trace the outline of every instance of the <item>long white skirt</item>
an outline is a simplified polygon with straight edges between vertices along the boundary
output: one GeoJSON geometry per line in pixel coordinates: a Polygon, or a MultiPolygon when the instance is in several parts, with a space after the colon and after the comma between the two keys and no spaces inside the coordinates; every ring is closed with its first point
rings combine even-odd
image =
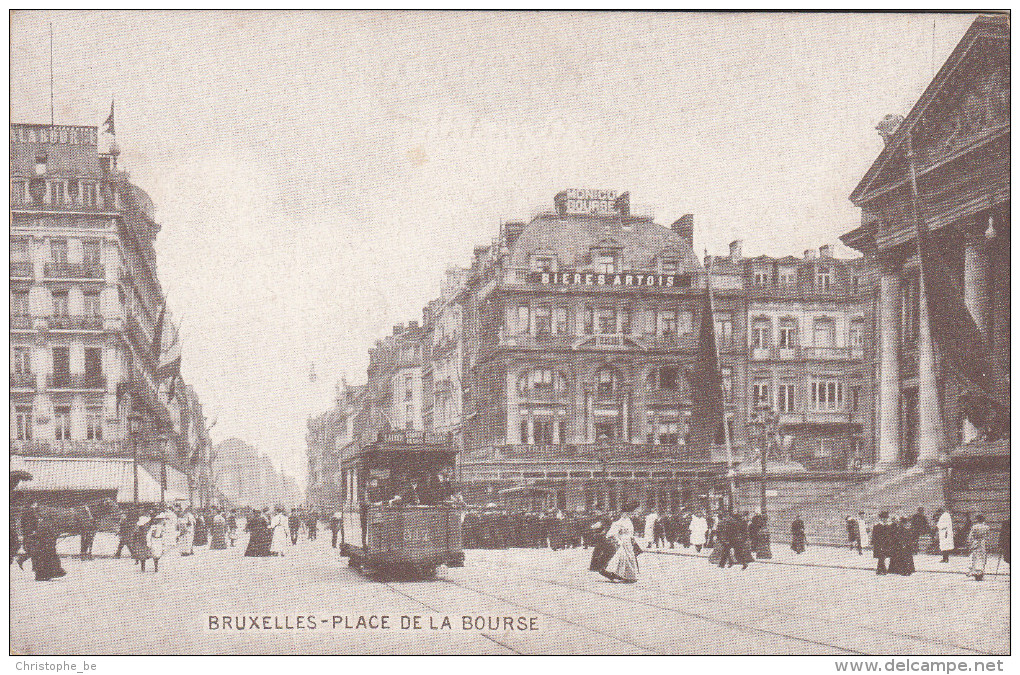
{"type": "Polygon", "coordinates": [[[606,566],[606,571],[614,574],[626,580],[637,580],[638,570],[638,564],[632,540],[618,546],[615,553],[606,566]]]}

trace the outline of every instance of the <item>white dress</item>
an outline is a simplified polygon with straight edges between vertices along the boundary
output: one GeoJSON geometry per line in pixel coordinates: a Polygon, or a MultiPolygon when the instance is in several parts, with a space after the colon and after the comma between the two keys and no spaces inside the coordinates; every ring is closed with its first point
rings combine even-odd
{"type": "Polygon", "coordinates": [[[615,574],[625,580],[636,581],[638,572],[638,565],[635,550],[635,543],[633,523],[628,515],[624,515],[612,524],[607,532],[607,537],[617,545],[616,551],[606,566],[606,571],[615,574]]]}
{"type": "Polygon", "coordinates": [[[180,519],[180,543],[181,541],[180,551],[182,555],[191,555],[194,549],[193,548],[196,521],[194,515],[189,511],[182,515],[180,519]]]}
{"type": "Polygon", "coordinates": [[[149,529],[146,535],[146,543],[151,553],[151,557],[158,560],[165,554],[167,546],[166,528],[162,520],[157,520],[149,529]]]}
{"type": "Polygon", "coordinates": [[[869,546],[868,532],[867,525],[866,521],[862,518],[858,519],[858,530],[860,543],[861,547],[865,547],[869,546]]]}
{"type": "Polygon", "coordinates": [[[283,555],[288,542],[288,521],[286,516],[281,513],[276,513],[272,518],[270,522],[270,527],[272,534],[270,552],[283,555]]]}
{"type": "Polygon", "coordinates": [[[947,510],[940,517],[937,524],[939,535],[939,550],[944,553],[955,550],[955,543],[952,519],[950,514],[947,510]]]}
{"type": "Polygon", "coordinates": [[[708,527],[706,519],[700,516],[696,516],[691,519],[689,527],[690,537],[690,544],[697,546],[702,546],[706,544],[708,527]]]}

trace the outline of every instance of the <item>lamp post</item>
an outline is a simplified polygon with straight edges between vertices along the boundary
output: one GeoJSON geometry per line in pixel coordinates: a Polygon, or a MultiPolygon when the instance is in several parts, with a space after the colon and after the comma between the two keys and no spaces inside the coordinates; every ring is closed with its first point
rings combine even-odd
{"type": "Polygon", "coordinates": [[[160,500],[161,508],[165,503],[165,496],[167,484],[166,449],[170,439],[170,435],[162,429],[156,436],[155,441],[159,450],[161,472],[160,477],[160,500]]]}
{"type": "Polygon", "coordinates": [[[133,411],[128,414],[129,434],[131,438],[132,452],[133,493],[132,502],[136,508],[138,504],[138,462],[137,439],[141,422],[144,418],[138,413],[133,411]]]}
{"type": "Polygon", "coordinates": [[[759,437],[760,443],[760,512],[765,521],[759,534],[759,550],[755,553],[759,559],[771,559],[770,536],[768,529],[767,510],[767,457],[771,442],[774,437],[774,431],[778,424],[778,414],[768,406],[760,406],[755,409],[752,423],[760,433],[759,437]]]}

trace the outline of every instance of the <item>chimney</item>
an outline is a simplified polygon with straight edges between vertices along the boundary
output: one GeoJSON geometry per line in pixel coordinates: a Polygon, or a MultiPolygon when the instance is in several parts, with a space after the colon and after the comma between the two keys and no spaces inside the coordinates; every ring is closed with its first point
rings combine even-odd
{"type": "Polygon", "coordinates": [[[804,260],[813,260],[817,258],[817,252],[813,249],[808,249],[804,251],[804,260]]]}
{"type": "Polygon", "coordinates": [[[685,242],[687,246],[693,249],[693,214],[686,214],[672,224],[671,229],[685,242]]]}
{"type": "Polygon", "coordinates": [[[830,244],[826,244],[819,247],[819,253],[820,257],[825,258],[832,258],[832,248],[830,244]]]}
{"type": "Polygon", "coordinates": [[[504,239],[505,243],[508,247],[512,247],[519,237],[525,228],[525,223],[521,222],[509,222],[504,224],[504,239]]]}
{"type": "Polygon", "coordinates": [[[731,261],[735,263],[739,261],[742,257],[742,240],[737,239],[731,242],[729,246],[730,257],[731,261]]]}
{"type": "Polygon", "coordinates": [[[404,331],[404,327],[403,323],[399,323],[394,325],[391,333],[395,336],[400,334],[404,331]]]}
{"type": "Polygon", "coordinates": [[[410,320],[408,326],[408,330],[413,330],[418,328],[420,323],[416,320],[410,320]]]}

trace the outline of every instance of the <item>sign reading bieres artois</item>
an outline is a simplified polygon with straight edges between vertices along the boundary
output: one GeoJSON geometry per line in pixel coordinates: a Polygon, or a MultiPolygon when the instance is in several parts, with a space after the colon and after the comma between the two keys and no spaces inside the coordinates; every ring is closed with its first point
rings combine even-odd
{"type": "Polygon", "coordinates": [[[629,215],[629,192],[620,193],[616,190],[571,188],[557,194],[554,200],[557,212],[561,215],[629,215]]]}
{"type": "Polygon", "coordinates": [[[553,285],[636,287],[687,288],[691,287],[691,277],[690,273],[671,275],[637,272],[607,273],[564,271],[562,272],[531,272],[528,276],[528,282],[553,285]]]}

